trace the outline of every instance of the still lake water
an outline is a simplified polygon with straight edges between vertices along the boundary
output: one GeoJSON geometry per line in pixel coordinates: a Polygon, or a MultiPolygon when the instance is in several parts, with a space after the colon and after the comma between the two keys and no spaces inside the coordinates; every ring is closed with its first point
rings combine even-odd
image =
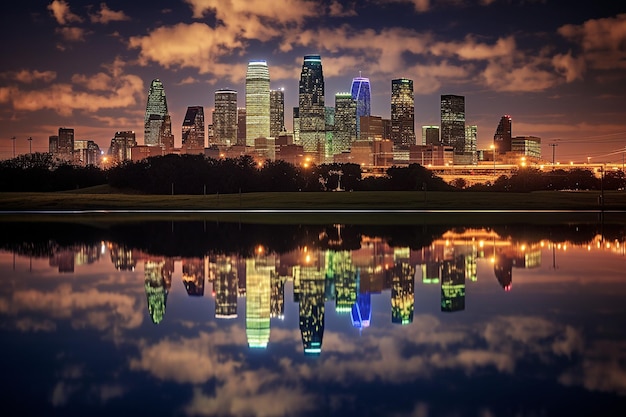
{"type": "Polygon", "coordinates": [[[79,223],[4,223],[0,246],[0,355],[2,415],[71,416],[124,415],[237,416],[626,416],[626,223],[585,222],[544,225],[523,224],[465,226],[459,221],[441,225],[399,226],[315,225],[311,226],[234,224],[200,221],[158,221],[154,222],[86,225],[79,223]]]}

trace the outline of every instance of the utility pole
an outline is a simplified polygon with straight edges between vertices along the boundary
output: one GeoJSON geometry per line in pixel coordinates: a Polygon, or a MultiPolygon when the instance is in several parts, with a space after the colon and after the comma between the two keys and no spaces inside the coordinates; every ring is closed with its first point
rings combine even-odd
{"type": "Polygon", "coordinates": [[[16,155],[15,146],[16,137],[14,135],[13,137],[11,137],[12,142],[13,140],[13,157],[14,159],[16,155]]]}
{"type": "Polygon", "coordinates": [[[30,137],[27,139],[29,142],[29,154],[32,155],[32,139],[33,141],[32,137],[30,137]]]}
{"type": "Polygon", "coordinates": [[[554,143],[552,143],[548,145],[552,147],[552,164],[554,168],[555,162],[555,149],[558,144],[554,143]]]}

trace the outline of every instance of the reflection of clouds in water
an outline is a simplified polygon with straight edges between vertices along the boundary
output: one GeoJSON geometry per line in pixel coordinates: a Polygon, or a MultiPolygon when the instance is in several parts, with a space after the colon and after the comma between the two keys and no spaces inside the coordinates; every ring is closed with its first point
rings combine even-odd
{"type": "Polygon", "coordinates": [[[193,398],[185,408],[186,413],[190,415],[279,416],[306,411],[315,408],[314,396],[306,393],[299,386],[298,379],[289,379],[279,372],[267,369],[251,370],[247,369],[243,357],[236,357],[231,353],[225,353],[220,347],[239,346],[245,342],[245,329],[234,326],[227,331],[216,328],[209,333],[203,332],[192,338],[166,339],[151,345],[143,340],[139,345],[139,358],[131,359],[129,365],[131,369],[145,371],[162,380],[170,380],[180,383],[201,384],[212,381],[216,382],[215,393],[207,394],[199,387],[194,388],[193,398]]]}
{"type": "Polygon", "coordinates": [[[568,386],[582,386],[591,391],[613,392],[626,397],[626,342],[623,341],[619,342],[601,341],[593,344],[585,350],[583,359],[580,363],[563,373],[559,378],[559,382],[568,386]]]}
{"type": "MultiPolygon", "coordinates": [[[[0,312],[13,315],[29,313],[42,313],[50,317],[60,319],[70,319],[74,328],[82,328],[89,327],[104,330],[120,324],[123,328],[135,328],[141,325],[143,318],[143,305],[133,297],[113,292],[104,292],[92,287],[84,291],[74,290],[70,284],[62,284],[52,291],[26,290],[16,290],[9,299],[3,298],[0,302],[0,312]]],[[[52,330],[48,322],[47,327],[35,326],[34,321],[30,327],[28,322],[24,322],[19,330],[52,330]]]]}

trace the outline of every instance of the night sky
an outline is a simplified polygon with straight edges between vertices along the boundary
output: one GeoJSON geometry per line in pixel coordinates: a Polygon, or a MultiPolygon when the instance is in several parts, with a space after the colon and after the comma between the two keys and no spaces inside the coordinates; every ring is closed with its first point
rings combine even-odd
{"type": "Polygon", "coordinates": [[[361,1],[247,0],[120,1],[36,0],[5,3],[1,16],[0,71],[0,160],[12,157],[14,135],[17,154],[30,151],[28,137],[32,137],[32,151],[47,152],[49,135],[57,134],[59,127],[74,127],[76,139],[94,139],[106,151],[116,130],[136,130],[138,143],[143,144],[143,122],[148,88],[152,78],[160,78],[165,86],[176,146],[180,146],[182,122],[187,106],[204,105],[206,122],[210,124],[215,89],[230,87],[238,91],[239,106],[244,106],[244,78],[248,60],[266,59],[270,68],[271,88],[284,87],[286,129],[291,129],[292,107],[297,105],[299,75],[304,54],[318,53],[322,56],[327,106],[334,106],[334,94],[349,91],[352,78],[361,75],[372,80],[372,114],[390,118],[391,79],[406,77],[414,80],[416,133],[419,139],[422,125],[439,124],[439,96],[446,93],[466,96],[466,123],[478,125],[478,148],[489,148],[501,115],[512,115],[514,136],[532,135],[541,137],[544,158],[552,160],[551,144],[557,144],[556,161],[621,161],[626,145],[626,3],[612,0],[581,2],[541,0],[365,0],[361,1]]]}

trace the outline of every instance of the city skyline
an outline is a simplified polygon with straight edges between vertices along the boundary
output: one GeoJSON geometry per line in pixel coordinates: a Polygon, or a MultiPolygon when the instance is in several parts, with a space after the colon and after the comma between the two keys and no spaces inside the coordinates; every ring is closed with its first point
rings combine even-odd
{"type": "Polygon", "coordinates": [[[165,86],[176,148],[181,145],[180,129],[188,106],[203,105],[207,114],[213,112],[215,90],[228,87],[238,92],[238,106],[243,106],[246,65],[251,60],[266,60],[270,69],[271,89],[284,88],[287,130],[291,130],[291,109],[298,103],[298,80],[304,55],[319,54],[323,62],[326,99],[349,89],[351,80],[361,74],[371,80],[371,114],[390,118],[391,79],[405,77],[414,81],[416,132],[424,125],[439,125],[439,96],[449,94],[466,96],[466,124],[478,126],[478,148],[489,148],[501,116],[508,114],[513,118],[513,136],[541,136],[544,156],[550,154],[550,143],[557,144],[557,160],[621,160],[626,140],[624,64],[625,6],[612,2],[597,2],[585,7],[562,2],[518,2],[484,1],[457,3],[441,1],[377,0],[354,2],[293,0],[273,3],[271,8],[261,1],[219,3],[214,0],[188,0],[178,3],[158,2],[148,10],[137,5],[114,1],[92,3],[54,0],[9,6],[5,15],[3,52],[8,58],[0,65],[0,159],[10,158],[14,144],[17,153],[48,150],[48,139],[62,127],[74,128],[77,140],[93,140],[105,151],[117,131],[136,131],[140,144],[149,82],[158,78],[165,86]]]}

